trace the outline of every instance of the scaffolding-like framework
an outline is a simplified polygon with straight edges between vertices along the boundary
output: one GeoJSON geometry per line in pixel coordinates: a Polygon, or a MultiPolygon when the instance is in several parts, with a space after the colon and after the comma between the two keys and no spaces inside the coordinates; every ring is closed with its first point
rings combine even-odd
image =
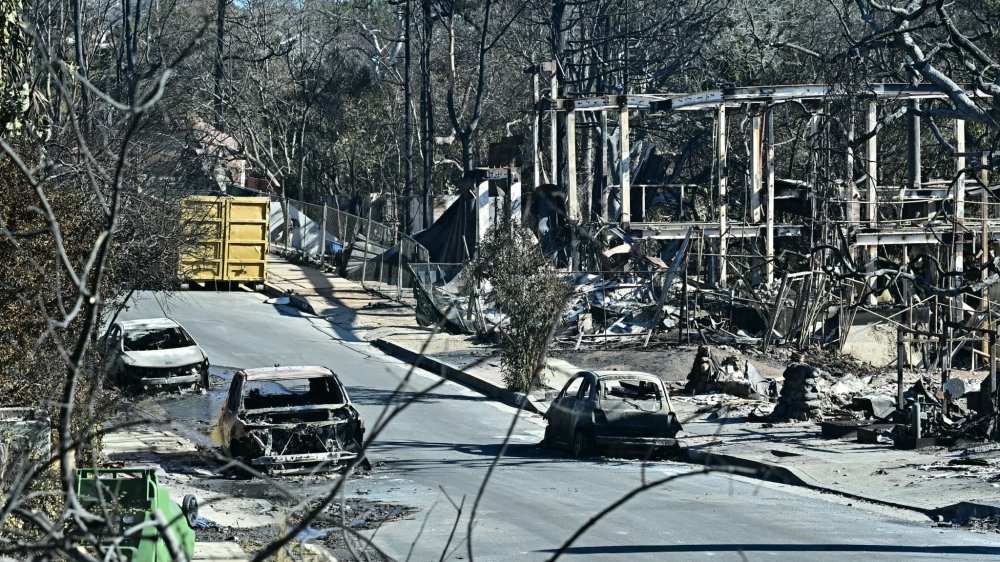
{"type": "MultiPolygon", "coordinates": [[[[533,131],[533,183],[537,189],[542,177],[541,123],[546,114],[549,120],[548,175],[565,190],[568,220],[576,225],[587,221],[581,216],[577,168],[577,113],[595,113],[606,140],[609,115],[618,119],[618,184],[600,181],[600,198],[606,202],[610,188],[621,193],[621,215],[604,218],[637,239],[682,239],[692,232],[718,252],[710,271],[715,287],[727,287],[730,241],[750,238],[761,254],[753,257],[760,273],[755,279],[770,285],[775,283],[775,243],[778,238],[810,236],[811,244],[843,247],[850,260],[874,276],[879,260],[879,247],[907,257],[910,247],[932,247],[949,275],[945,283],[951,291],[935,299],[940,309],[928,325],[947,343],[948,361],[941,359],[945,377],[956,348],[973,339],[983,342],[982,350],[973,350],[972,357],[990,355],[991,324],[986,282],[977,295],[962,286],[967,256],[977,255],[984,282],[990,257],[988,245],[1000,231],[1000,213],[990,213],[993,203],[987,172],[992,154],[967,152],[965,121],[951,117],[950,148],[954,176],[944,180],[922,179],[920,104],[947,103],[948,95],[930,86],[879,84],[854,92],[828,84],[734,87],[688,94],[609,95],[574,98],[558,97],[559,87],[553,74],[549,98],[539,96],[539,71],[551,73],[552,67],[543,65],[534,72],[535,116],[533,131]],[[632,156],[628,121],[634,112],[707,112],[714,118],[714,162],[710,190],[714,213],[711,221],[684,221],[682,189],[679,220],[658,223],[647,219],[644,186],[640,190],[639,216],[633,215],[632,156]],[[775,107],[791,103],[807,109],[811,155],[817,154],[824,133],[822,122],[830,105],[845,102],[861,111],[859,134],[850,129],[848,141],[835,151],[825,144],[825,153],[835,152],[846,172],[833,188],[820,184],[818,176],[783,181],[776,190],[775,133],[775,107]],[[888,120],[884,106],[906,106],[894,115],[902,115],[906,125],[906,180],[900,185],[880,184],[880,141],[888,120]],[[730,180],[732,176],[728,117],[740,112],[749,119],[749,152],[744,172],[749,193],[742,217],[730,217],[730,180]],[[794,199],[810,211],[798,222],[778,223],[777,202],[794,199]],[[966,214],[967,203],[978,203],[978,217],[966,214]],[[566,136],[562,148],[557,137],[560,119],[566,136]],[[977,305],[972,319],[967,318],[970,302],[977,305]],[[565,162],[564,180],[560,183],[559,162],[565,162]]],[[[912,312],[898,326],[908,334],[918,331],[912,312]]],[[[814,271],[832,264],[830,256],[812,262],[814,271]]],[[[875,296],[870,289],[858,305],[874,305],[875,296]]],[[[606,142],[601,141],[601,160],[607,163],[606,142]]],[[[853,294],[841,288],[847,303],[853,294]]],[[[969,96],[983,95],[970,89],[969,96]]]]}

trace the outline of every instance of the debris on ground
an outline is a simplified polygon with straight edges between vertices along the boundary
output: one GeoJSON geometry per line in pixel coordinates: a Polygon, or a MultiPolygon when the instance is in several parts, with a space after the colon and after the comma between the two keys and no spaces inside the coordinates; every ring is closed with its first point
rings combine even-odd
{"type": "Polygon", "coordinates": [[[775,381],[763,377],[749,360],[744,361],[732,355],[719,362],[707,346],[699,346],[695,359],[684,390],[688,394],[723,393],[745,398],[752,398],[760,400],[769,400],[778,396],[781,386],[775,381]]]}

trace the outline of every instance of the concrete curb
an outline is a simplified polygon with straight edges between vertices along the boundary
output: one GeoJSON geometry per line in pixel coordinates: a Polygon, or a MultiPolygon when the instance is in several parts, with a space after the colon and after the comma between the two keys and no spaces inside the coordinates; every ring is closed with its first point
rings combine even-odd
{"type": "Polygon", "coordinates": [[[493,384],[480,378],[431,357],[425,356],[409,349],[384,339],[378,339],[369,343],[382,351],[405,362],[439,375],[447,379],[460,384],[478,392],[489,398],[499,401],[516,408],[524,402],[523,410],[530,412],[540,414],[542,413],[534,401],[521,394],[493,384]]]}
{"type": "MultiPolygon", "coordinates": [[[[436,374],[467,387],[487,397],[516,408],[524,401],[523,410],[542,415],[546,408],[529,396],[513,392],[503,387],[498,386],[434,358],[422,355],[407,348],[384,339],[378,339],[368,343],[388,354],[405,362],[436,374]]],[[[290,297],[290,306],[318,317],[307,298],[295,295],[270,282],[264,282],[263,293],[270,297],[290,297]]]]}
{"type": "Polygon", "coordinates": [[[940,516],[947,520],[954,519],[965,519],[972,516],[979,517],[988,517],[1000,514],[1000,504],[965,502],[948,506],[934,507],[921,506],[852,492],[817,480],[798,468],[778,465],[761,460],[707,451],[692,447],[683,447],[682,451],[690,462],[709,467],[736,467],[753,471],[755,473],[742,475],[767,481],[797,486],[834,494],[858,500],[921,513],[933,519],[940,516]]]}
{"type": "Polygon", "coordinates": [[[304,312],[314,315],[317,315],[307,298],[292,294],[269,282],[263,283],[263,293],[271,298],[287,296],[290,300],[290,306],[304,312]]]}
{"type": "MultiPolygon", "coordinates": [[[[1000,503],[964,502],[942,507],[927,507],[855,493],[817,480],[800,469],[767,462],[762,460],[708,451],[695,447],[682,447],[682,454],[692,463],[715,468],[736,467],[753,473],[742,475],[767,481],[796,486],[890,507],[921,513],[932,519],[941,517],[947,520],[1000,515],[1000,503]]],[[[547,407],[533,398],[496,385],[432,357],[426,356],[385,339],[380,338],[369,343],[387,354],[407,363],[429,371],[478,392],[486,397],[516,408],[523,402],[525,411],[543,415],[547,407]]],[[[265,282],[263,292],[270,297],[288,296],[292,306],[307,313],[316,315],[307,298],[291,294],[272,283],[265,282]]]]}

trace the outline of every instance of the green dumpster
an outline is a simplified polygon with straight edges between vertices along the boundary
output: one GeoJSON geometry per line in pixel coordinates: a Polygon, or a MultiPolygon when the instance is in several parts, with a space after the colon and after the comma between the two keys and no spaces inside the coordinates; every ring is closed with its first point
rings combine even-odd
{"type": "MultiPolygon", "coordinates": [[[[106,519],[107,526],[103,535],[108,538],[106,546],[111,547],[114,538],[120,537],[134,527],[154,520],[156,510],[160,513],[175,543],[189,561],[194,555],[195,535],[193,528],[197,515],[197,502],[192,495],[185,496],[180,506],[172,501],[166,488],[158,483],[154,468],[116,468],[112,469],[77,469],[76,474],[76,490],[82,506],[95,515],[106,519]]],[[[130,562],[165,562],[173,560],[168,544],[155,523],[151,523],[123,538],[117,545],[130,562]]]]}

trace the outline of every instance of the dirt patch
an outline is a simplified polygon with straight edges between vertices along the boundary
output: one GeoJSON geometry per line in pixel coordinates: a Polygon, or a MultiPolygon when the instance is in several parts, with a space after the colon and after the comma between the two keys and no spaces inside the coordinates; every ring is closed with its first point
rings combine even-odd
{"type": "MultiPolygon", "coordinates": [[[[602,349],[555,349],[550,352],[551,357],[560,358],[583,369],[592,369],[648,372],[659,376],[666,382],[684,382],[691,370],[697,351],[697,345],[669,345],[658,344],[645,348],[635,344],[610,344],[602,349]]],[[[749,360],[765,378],[780,379],[787,362],[787,352],[780,352],[763,356],[756,350],[749,348],[741,349],[726,345],[710,345],[713,355],[721,359],[733,354],[744,361],[749,360]]]]}
{"type": "MultiPolygon", "coordinates": [[[[293,556],[302,551],[304,544],[319,544],[340,561],[369,560],[381,562],[390,560],[372,549],[363,536],[357,536],[363,532],[375,530],[385,523],[407,518],[417,511],[414,507],[360,498],[349,498],[344,502],[338,502],[320,514],[290,546],[293,556]]],[[[294,519],[287,525],[273,525],[237,528],[219,525],[204,519],[199,519],[196,534],[197,542],[235,542],[251,556],[259,552],[300,520],[294,519]]]]}

